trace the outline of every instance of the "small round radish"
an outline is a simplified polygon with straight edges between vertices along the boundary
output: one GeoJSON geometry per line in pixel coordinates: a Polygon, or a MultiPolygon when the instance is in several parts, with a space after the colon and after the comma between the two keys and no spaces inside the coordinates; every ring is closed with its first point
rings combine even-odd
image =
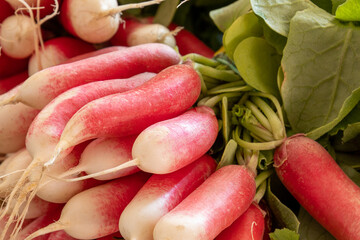
{"type": "Polygon", "coordinates": [[[172,47],[176,47],[176,41],[174,37],[168,28],[160,24],[144,23],[134,19],[124,19],[124,21],[114,36],[110,41],[113,45],[132,46],[147,43],[163,43],[172,47]]]}
{"type": "Polygon", "coordinates": [[[78,39],[67,37],[58,37],[47,41],[44,44],[44,48],[40,49],[38,53],[33,54],[29,61],[28,71],[30,76],[42,69],[57,65],[65,62],[69,59],[78,55],[90,52],[96,49],[91,45],[78,39]]]}
{"type": "Polygon", "coordinates": [[[309,213],[315,219],[338,240],[360,240],[360,189],[342,170],[327,151],[317,142],[303,135],[295,135],[286,139],[281,146],[277,148],[274,154],[274,164],[278,177],[289,191],[297,200],[309,213]]]}
{"type": "Polygon", "coordinates": [[[223,230],[230,225],[241,215],[248,209],[252,202],[256,191],[254,176],[246,167],[238,165],[227,165],[216,171],[201,185],[172,210],[158,221],[155,227],[153,235],[155,240],[165,240],[169,239],[174,240],[181,240],[185,239],[190,240],[206,240],[213,239],[223,230]]]}
{"type": "Polygon", "coordinates": [[[35,30],[33,21],[30,17],[23,15],[13,15],[3,20],[0,30],[0,42],[2,47],[2,51],[10,57],[20,59],[29,57],[34,51],[35,47],[35,41],[34,34],[35,30]]]}
{"type": "MultiPolygon", "coordinates": [[[[132,159],[131,150],[136,137],[135,135],[121,138],[100,138],[93,141],[87,146],[81,156],[79,164],[73,168],[70,169],[59,176],[59,177],[72,175],[77,174],[84,171],[88,174],[91,174],[114,167],[131,160],[132,159]]],[[[140,169],[135,166],[127,168],[118,171],[94,178],[100,180],[109,180],[132,174],[140,170],[140,169]]]]}
{"type": "Polygon", "coordinates": [[[264,213],[261,209],[259,205],[253,202],[248,209],[237,219],[227,228],[220,233],[214,240],[263,240],[265,225],[264,213]]]}
{"type": "Polygon", "coordinates": [[[104,184],[84,191],[76,195],[67,202],[63,209],[59,220],[45,228],[44,228],[25,238],[25,240],[29,240],[42,235],[59,230],[63,230],[69,235],[75,238],[84,239],[92,239],[102,237],[114,233],[118,231],[118,222],[122,211],[148,179],[151,175],[141,172],[117,179],[104,184]]]}
{"type": "Polygon", "coordinates": [[[159,3],[163,0],[154,0],[132,5],[131,4],[118,7],[118,2],[115,0],[86,0],[82,1],[70,0],[64,0],[60,13],[60,19],[65,29],[72,34],[90,43],[100,43],[105,42],[111,39],[119,28],[120,18],[119,13],[127,9],[144,7],[145,6],[159,3]]]}
{"type": "Polygon", "coordinates": [[[119,222],[119,228],[122,236],[126,239],[137,240],[135,239],[148,240],[153,240],[153,232],[155,225],[160,218],[167,213],[182,201],[187,196],[199,186],[209,176],[215,171],[216,163],[213,158],[207,155],[204,155],[191,164],[175,172],[167,174],[153,175],[150,178],[134,197],[121,214],[119,222]]]}

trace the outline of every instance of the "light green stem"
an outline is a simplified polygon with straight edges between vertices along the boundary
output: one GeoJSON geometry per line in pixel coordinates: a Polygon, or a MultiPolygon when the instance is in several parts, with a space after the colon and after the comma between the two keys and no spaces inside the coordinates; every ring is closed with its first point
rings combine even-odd
{"type": "Polygon", "coordinates": [[[221,63],[213,59],[208,58],[203,56],[199,54],[193,53],[189,53],[191,54],[184,55],[182,58],[183,62],[184,61],[188,59],[192,60],[194,62],[198,63],[211,67],[216,67],[221,64],[221,63]]]}

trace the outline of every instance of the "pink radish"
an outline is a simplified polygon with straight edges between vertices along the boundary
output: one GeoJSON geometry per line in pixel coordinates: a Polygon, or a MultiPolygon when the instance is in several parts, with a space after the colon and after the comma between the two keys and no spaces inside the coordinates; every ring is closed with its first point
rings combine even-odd
{"type": "MultiPolygon", "coordinates": [[[[65,231],[61,230],[54,232],[48,235],[50,236],[46,239],[49,240],[76,240],[76,239],[68,235],[65,231]]],[[[113,238],[112,240],[114,240],[113,238]]]]}
{"type": "Polygon", "coordinates": [[[53,159],[46,164],[49,165],[53,163],[58,155],[68,148],[87,140],[102,137],[110,137],[137,134],[150,125],[162,120],[174,117],[184,112],[195,103],[200,93],[200,80],[199,76],[192,66],[186,64],[182,64],[166,68],[149,81],[135,89],[120,94],[116,94],[93,101],[81,108],[68,122],[63,132],[60,140],[55,150],[55,155],[53,159]]]}
{"type": "Polygon", "coordinates": [[[5,0],[1,0],[0,3],[0,23],[5,19],[10,16],[14,14],[14,10],[12,8],[5,0]]]}
{"type": "Polygon", "coordinates": [[[27,71],[25,71],[20,73],[19,73],[6,78],[0,79],[0,94],[3,94],[10,90],[24,81],[28,78],[28,74],[27,71]]]}
{"type": "Polygon", "coordinates": [[[102,237],[118,231],[118,221],[122,211],[148,179],[150,174],[140,172],[135,174],[117,179],[99,186],[84,191],[76,195],[67,202],[63,209],[59,220],[51,225],[36,232],[25,239],[25,240],[29,240],[42,235],[59,230],[63,230],[69,235],[75,238],[84,239],[90,239],[102,237]]]}
{"type": "Polygon", "coordinates": [[[112,52],[126,49],[126,47],[122,46],[110,46],[94,51],[93,51],[86,53],[78,55],[67,60],[63,63],[69,63],[81,60],[92,57],[99,56],[99,55],[112,52]]]}
{"type": "Polygon", "coordinates": [[[0,30],[0,44],[2,47],[2,51],[10,57],[20,59],[29,57],[35,50],[35,46],[36,40],[34,36],[34,32],[36,31],[33,20],[29,17],[24,15],[11,15],[2,22],[0,30]]]}
{"type": "Polygon", "coordinates": [[[152,240],[154,227],[158,220],[182,201],[187,196],[199,186],[209,176],[215,171],[216,163],[213,158],[207,155],[204,155],[194,162],[179,170],[169,174],[153,175],[149,179],[123,211],[120,217],[119,224],[120,233],[125,239],[134,240],[152,240]]]}
{"type": "MultiPolygon", "coordinates": [[[[39,3],[40,3],[38,6],[38,1],[36,0],[25,0],[25,1],[29,6],[33,8],[33,15],[35,16],[37,15],[37,11],[39,8],[40,18],[44,18],[47,15],[49,15],[53,13],[54,9],[53,5],[55,4],[55,0],[40,0],[39,3]]],[[[18,10],[19,9],[24,8],[24,5],[18,0],[4,0],[9,3],[14,10],[18,10]]],[[[23,14],[29,14],[27,10],[23,11],[20,12],[23,14]]],[[[60,5],[61,1],[61,0],[56,0],[60,5]]]]}
{"type": "MultiPolygon", "coordinates": [[[[81,173],[83,171],[88,174],[92,174],[97,172],[111,168],[126,162],[132,159],[131,150],[136,137],[135,135],[121,138],[100,138],[93,141],[87,146],[81,156],[79,164],[60,175],[59,174],[59,178],[66,176],[77,174],[81,173]]],[[[132,174],[140,170],[135,166],[133,166],[122,170],[93,178],[100,180],[109,180],[132,174]]]]}
{"type": "Polygon", "coordinates": [[[118,31],[116,33],[110,40],[111,44],[115,45],[128,46],[133,46],[146,43],[152,43],[157,42],[166,44],[172,47],[176,47],[176,42],[174,37],[168,28],[160,24],[156,24],[143,22],[135,19],[128,18],[124,20],[123,25],[119,27],[118,31]]]}
{"type": "Polygon", "coordinates": [[[146,1],[139,4],[131,4],[119,6],[116,0],[95,0],[97,1],[89,0],[80,2],[73,0],[64,0],[60,13],[60,19],[62,24],[67,31],[77,37],[85,41],[92,43],[100,43],[108,41],[116,32],[118,30],[120,19],[119,13],[127,9],[143,7],[149,5],[158,4],[163,0],[158,0],[146,1]]]}
{"type": "MultiPolygon", "coordinates": [[[[25,138],[30,125],[38,113],[40,111],[32,108],[21,103],[16,103],[18,104],[12,105],[0,106],[0,153],[7,153],[14,152],[24,147],[25,147],[25,138]]],[[[17,87],[2,95],[0,98],[6,98],[16,92],[18,88],[17,87]]]]}
{"type": "MultiPolygon", "coordinates": [[[[102,183],[101,181],[97,181],[93,179],[89,179],[84,181],[80,181],[75,183],[68,183],[63,181],[55,180],[47,176],[48,174],[57,176],[65,172],[71,168],[78,165],[80,157],[83,151],[86,147],[87,143],[81,144],[75,147],[73,151],[66,157],[62,159],[56,164],[49,167],[41,180],[40,185],[36,192],[37,196],[47,201],[55,203],[65,203],[72,197],[78,193],[84,190],[98,185],[102,183]]],[[[30,179],[36,179],[36,173],[35,176],[30,175],[30,179]]]]}
{"type": "Polygon", "coordinates": [[[44,43],[44,47],[38,53],[33,54],[29,61],[28,71],[30,76],[42,69],[57,65],[63,63],[67,60],[78,55],[90,52],[95,50],[94,46],[91,45],[81,40],[69,37],[58,37],[47,41],[44,43]]]}
{"type": "Polygon", "coordinates": [[[163,174],[173,172],[189,164],[197,159],[208,151],[216,140],[218,129],[218,124],[216,116],[211,108],[203,106],[192,109],[177,117],[156,123],[150,126],[140,133],[134,143],[132,150],[132,155],[134,159],[115,167],[82,177],[71,179],[66,179],[66,181],[75,181],[103,175],[129,167],[138,166],[142,171],[159,174],[163,174]],[[178,150],[180,146],[181,151],[178,150]]]}
{"type": "MultiPolygon", "coordinates": [[[[42,167],[45,162],[48,161],[58,141],[67,121],[78,109],[89,101],[106,95],[131,89],[143,83],[151,78],[155,74],[143,73],[128,79],[123,79],[111,81],[97,82],[91,83],[73,88],[61,95],[55,99],[43,109],[32,123],[28,131],[26,142],[26,147],[34,159],[24,172],[10,194],[8,201],[12,203],[17,193],[25,197],[29,192],[33,197],[37,191],[34,188],[38,186],[41,181],[43,172],[42,167]]],[[[61,199],[65,199],[87,186],[87,182],[72,186],[66,195],[65,193],[61,199]]],[[[14,210],[11,214],[11,218],[18,214],[19,205],[22,204],[22,200],[16,200],[14,210]]],[[[57,199],[59,194],[53,194],[57,202],[62,202],[57,199]]],[[[63,187],[70,184],[63,183],[60,187],[63,187]]],[[[63,165],[59,167],[67,171],[70,168],[64,169],[63,165]]],[[[50,175],[52,170],[47,168],[50,175]]],[[[27,202],[31,201],[31,197],[29,197],[27,202]]],[[[56,171],[59,168],[55,167],[56,171]]],[[[50,198],[46,197],[47,201],[50,198]]],[[[26,207],[23,214],[26,212],[26,207]]],[[[44,196],[40,194],[43,198],[44,196]]]]}
{"type": "Polygon", "coordinates": [[[278,176],[282,182],[289,191],[306,210],[326,229],[338,240],[356,240],[360,239],[360,188],[344,173],[331,156],[320,144],[313,140],[302,135],[295,135],[286,139],[281,146],[276,149],[274,156],[274,165],[278,176]]]}
{"type": "Polygon", "coordinates": [[[120,78],[126,78],[144,72],[158,72],[169,66],[179,63],[180,59],[176,51],[166,45],[153,43],[154,44],[145,44],[128,48],[123,51],[117,51],[100,55],[95,57],[85,59],[71,63],[51,67],[38,72],[27,79],[21,86],[17,94],[6,100],[1,101],[3,104],[9,102],[16,102],[20,101],[36,108],[41,109],[53,99],[63,92],[71,88],[90,82],[97,81],[120,78]]]}
{"type": "Polygon", "coordinates": [[[265,226],[264,213],[261,209],[258,204],[252,203],[248,209],[237,219],[227,228],[218,235],[214,240],[263,240],[265,226]]]}
{"type": "Polygon", "coordinates": [[[228,165],[221,168],[214,173],[202,184],[178,205],[158,221],[155,227],[153,235],[155,240],[161,240],[170,239],[175,240],[179,239],[196,240],[203,240],[213,239],[247,210],[254,198],[256,189],[254,176],[246,167],[238,165],[228,165]]]}
{"type": "MultiPolygon", "coordinates": [[[[34,220],[25,227],[15,236],[12,236],[16,239],[25,239],[26,237],[40,229],[41,229],[58,220],[60,216],[62,209],[62,207],[58,207],[60,208],[57,208],[53,211],[49,213],[34,220]]],[[[36,238],[36,240],[47,240],[49,236],[49,234],[36,238]]]]}
{"type": "Polygon", "coordinates": [[[8,56],[2,51],[1,50],[0,61],[0,79],[4,79],[5,78],[10,77],[19,73],[27,70],[28,62],[28,58],[22,59],[15,59],[8,56]]]}

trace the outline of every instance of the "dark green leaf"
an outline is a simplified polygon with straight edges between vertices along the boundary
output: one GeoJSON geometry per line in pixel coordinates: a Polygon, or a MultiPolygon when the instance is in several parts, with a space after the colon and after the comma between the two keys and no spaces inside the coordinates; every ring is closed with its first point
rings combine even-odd
{"type": "Polygon", "coordinates": [[[282,85],[281,92],[287,117],[294,131],[307,133],[312,130],[323,126],[334,121],[335,125],[331,124],[317,136],[321,136],[325,132],[331,130],[356,104],[359,92],[355,93],[360,86],[358,79],[360,75],[360,57],[357,53],[360,49],[360,28],[349,25],[343,25],[336,21],[332,15],[318,8],[316,9],[312,8],[297,13],[292,20],[290,26],[290,32],[283,56],[282,63],[285,79],[282,85]],[[345,100],[349,100],[349,106],[344,105],[345,100]],[[342,109],[344,115],[338,115],[342,109]]]}

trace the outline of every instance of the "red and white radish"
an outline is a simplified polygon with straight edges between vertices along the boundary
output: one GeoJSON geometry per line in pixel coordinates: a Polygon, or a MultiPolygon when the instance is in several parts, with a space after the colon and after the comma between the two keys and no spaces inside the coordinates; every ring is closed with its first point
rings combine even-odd
{"type": "MultiPolygon", "coordinates": [[[[26,237],[40,229],[41,229],[58,220],[60,216],[62,210],[62,206],[58,208],[57,208],[53,211],[34,220],[21,230],[18,234],[19,235],[11,236],[15,239],[25,239],[26,237]]],[[[46,234],[48,235],[39,236],[36,240],[47,240],[50,234],[46,234]]]]}
{"type": "Polygon", "coordinates": [[[209,176],[216,170],[216,163],[214,159],[207,155],[204,155],[194,162],[179,170],[168,174],[152,175],[150,178],[134,197],[121,214],[119,222],[119,227],[121,235],[126,239],[133,240],[153,240],[153,232],[155,225],[159,219],[171,210],[200,185],[209,176]]]}
{"type": "Polygon", "coordinates": [[[152,72],[156,73],[169,66],[180,63],[180,58],[175,50],[166,45],[153,43],[154,44],[145,44],[128,48],[122,51],[116,51],[85,59],[67,64],[58,65],[43,70],[31,76],[21,85],[17,94],[2,101],[2,104],[7,103],[20,101],[36,108],[41,109],[57,96],[67,90],[74,87],[87,83],[97,81],[120,78],[127,78],[143,72],[152,72]]]}
{"type": "Polygon", "coordinates": [[[203,240],[214,239],[218,234],[232,223],[248,209],[253,200],[256,190],[254,176],[246,167],[238,165],[227,165],[216,171],[202,184],[171,211],[160,219],[155,226],[153,235],[155,240],[161,240],[170,239],[175,240],[179,239],[196,240],[203,240]]]}
{"type": "MultiPolygon", "coordinates": [[[[137,136],[133,135],[125,137],[121,138],[100,138],[93,141],[87,146],[82,154],[78,165],[70,169],[59,176],[59,178],[72,175],[76,175],[82,172],[86,172],[86,174],[91,174],[114,167],[131,160],[132,158],[131,152],[133,144],[137,136]]],[[[140,170],[138,167],[134,166],[94,178],[100,180],[109,180],[132,174],[140,170]]]]}
{"type": "Polygon", "coordinates": [[[327,151],[317,142],[303,135],[295,135],[286,139],[281,146],[276,149],[274,155],[274,164],[278,177],[289,191],[304,208],[328,231],[338,240],[356,240],[360,239],[360,189],[342,170],[327,151]]]}
{"type": "Polygon", "coordinates": [[[28,16],[18,14],[16,15],[12,15],[7,18],[2,22],[0,30],[0,43],[3,52],[10,57],[20,59],[29,57],[33,53],[35,49],[36,37],[35,39],[34,35],[36,31],[35,25],[32,19],[28,16]]]}
{"type": "MultiPolygon", "coordinates": [[[[0,106],[0,153],[9,153],[14,152],[24,147],[25,147],[25,141],[26,135],[30,125],[36,116],[39,112],[39,110],[33,108],[25,105],[22,103],[17,103],[13,105],[0,106]]],[[[12,94],[17,91],[17,87],[0,96],[0,99],[6,98],[12,94]]]]}
{"type": "Polygon", "coordinates": [[[263,240],[265,226],[264,213],[258,204],[252,203],[248,209],[237,219],[227,228],[220,233],[214,240],[263,240]]]}
{"type": "Polygon", "coordinates": [[[176,41],[173,35],[168,28],[160,24],[156,24],[144,22],[134,19],[126,18],[114,36],[110,39],[111,45],[129,46],[133,46],[146,43],[163,43],[172,47],[176,47],[176,41]]]}
{"type": "Polygon", "coordinates": [[[111,95],[91,102],[79,110],[69,121],[66,125],[59,142],[56,148],[54,157],[45,165],[51,165],[55,160],[57,156],[67,149],[87,140],[102,137],[118,137],[135,134],[139,133],[147,127],[159,121],[174,117],[184,112],[194,104],[200,93],[200,80],[199,76],[192,66],[184,64],[169,67],[163,70],[149,81],[135,89],[122,93],[111,95]]]}
{"type": "Polygon", "coordinates": [[[84,191],[76,195],[67,202],[63,209],[59,220],[51,225],[36,232],[25,239],[26,240],[34,239],[35,237],[59,230],[63,230],[69,235],[75,238],[84,239],[92,239],[102,237],[114,233],[118,231],[118,222],[122,211],[148,179],[151,175],[141,172],[120,178],[96,187],[84,191]]]}
{"type": "Polygon", "coordinates": [[[43,47],[38,53],[34,53],[29,60],[28,70],[29,76],[33,75],[34,73],[46,68],[60,64],[65,62],[69,59],[78,55],[90,52],[95,50],[94,46],[78,39],[73,38],[69,37],[58,37],[49,40],[45,42],[43,47]]]}
{"type": "MultiPolygon", "coordinates": [[[[26,71],[19,73],[6,78],[0,79],[0,94],[3,94],[7,92],[13,88],[20,84],[28,78],[28,74],[27,71],[26,71]]],[[[0,59],[0,63],[1,65],[1,61],[0,59]]]]}
{"type": "Polygon", "coordinates": [[[163,0],[153,0],[136,4],[131,4],[118,6],[118,2],[115,0],[88,0],[79,2],[74,0],[64,0],[60,13],[60,19],[62,24],[67,31],[77,37],[85,41],[92,43],[100,43],[105,42],[111,39],[119,28],[120,18],[119,12],[120,13],[125,10],[135,8],[139,8],[154,4],[158,4],[163,0]]]}

